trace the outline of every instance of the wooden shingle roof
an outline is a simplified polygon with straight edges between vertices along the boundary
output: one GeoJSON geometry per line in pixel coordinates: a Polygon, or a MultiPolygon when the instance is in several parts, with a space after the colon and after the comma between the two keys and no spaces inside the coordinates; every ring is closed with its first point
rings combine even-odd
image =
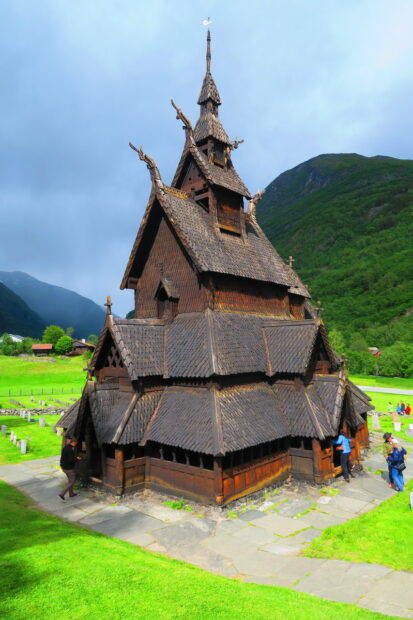
{"type": "Polygon", "coordinates": [[[208,111],[199,117],[194,129],[194,138],[197,143],[201,142],[209,137],[212,137],[225,144],[230,145],[231,142],[225,130],[218,117],[210,111],[208,111]]]}

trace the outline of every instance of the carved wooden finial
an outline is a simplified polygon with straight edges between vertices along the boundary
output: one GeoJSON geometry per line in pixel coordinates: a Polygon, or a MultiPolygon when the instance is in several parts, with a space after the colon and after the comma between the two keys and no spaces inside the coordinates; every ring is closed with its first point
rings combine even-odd
{"type": "Polygon", "coordinates": [[[129,143],[130,148],[136,152],[141,160],[145,162],[150,173],[151,179],[156,186],[159,191],[164,192],[164,185],[157,166],[155,160],[146,154],[143,149],[141,145],[138,150],[130,141],[129,143]]]}
{"type": "Polygon", "coordinates": [[[256,215],[256,208],[257,204],[264,194],[266,190],[260,190],[255,194],[253,195],[248,204],[248,213],[251,217],[255,219],[256,215]]]}
{"type": "Polygon", "coordinates": [[[321,313],[323,312],[324,308],[321,307],[321,301],[319,300],[315,303],[317,303],[316,313],[318,318],[321,318],[321,313]]]}
{"type": "Polygon", "coordinates": [[[107,309],[107,315],[111,315],[112,313],[111,309],[112,305],[111,297],[107,295],[106,302],[104,305],[107,309]]]}
{"type": "Polygon", "coordinates": [[[238,148],[240,144],[244,143],[245,141],[244,139],[240,140],[237,139],[239,138],[235,138],[231,143],[230,148],[232,150],[234,150],[238,148]]]}
{"type": "Polygon", "coordinates": [[[344,369],[345,371],[347,368],[347,358],[345,353],[344,352],[341,356],[340,363],[341,361],[342,366],[344,369]]]}
{"type": "Polygon", "coordinates": [[[289,267],[292,268],[293,266],[293,262],[296,260],[293,258],[294,257],[290,255],[289,258],[289,267]]]}
{"type": "Polygon", "coordinates": [[[181,108],[176,105],[173,99],[171,99],[171,104],[174,108],[176,110],[177,114],[176,118],[182,121],[184,125],[184,129],[189,131],[193,131],[192,125],[188,118],[183,113],[181,108]]]}

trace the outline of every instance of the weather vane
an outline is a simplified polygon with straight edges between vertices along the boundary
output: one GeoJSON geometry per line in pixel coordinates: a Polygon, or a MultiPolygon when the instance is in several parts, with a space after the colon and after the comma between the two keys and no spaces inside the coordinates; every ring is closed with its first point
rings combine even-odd
{"type": "Polygon", "coordinates": [[[209,16],[208,18],[203,20],[202,23],[205,26],[209,26],[212,22],[212,21],[209,16]]]}

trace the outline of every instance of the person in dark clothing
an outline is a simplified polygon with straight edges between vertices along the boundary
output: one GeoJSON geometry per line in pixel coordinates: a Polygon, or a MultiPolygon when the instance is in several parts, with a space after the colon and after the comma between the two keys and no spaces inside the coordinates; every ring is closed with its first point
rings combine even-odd
{"type": "Polygon", "coordinates": [[[337,448],[340,452],[340,460],[344,479],[348,483],[350,482],[349,459],[351,452],[350,440],[344,431],[342,431],[338,438],[332,442],[337,448]]]}
{"type": "Polygon", "coordinates": [[[58,496],[61,500],[65,501],[65,495],[68,491],[70,497],[75,497],[77,494],[73,492],[73,488],[76,478],[75,466],[76,460],[80,460],[80,457],[76,457],[75,452],[75,448],[78,442],[74,439],[72,439],[69,444],[64,447],[61,454],[60,465],[62,470],[68,478],[68,484],[58,496]]]}
{"type": "Polygon", "coordinates": [[[405,449],[396,442],[393,444],[393,448],[392,452],[388,455],[387,460],[392,468],[392,476],[395,484],[397,488],[397,491],[402,492],[404,489],[404,482],[403,471],[405,467],[404,461],[407,453],[405,449]]]}

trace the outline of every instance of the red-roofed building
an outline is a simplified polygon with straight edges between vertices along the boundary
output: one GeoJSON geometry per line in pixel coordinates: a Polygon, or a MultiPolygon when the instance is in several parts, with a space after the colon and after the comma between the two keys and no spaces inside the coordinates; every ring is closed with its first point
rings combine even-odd
{"type": "Polygon", "coordinates": [[[33,344],[32,347],[32,351],[34,355],[38,356],[42,356],[49,355],[53,350],[53,345],[51,344],[33,344]]]}

